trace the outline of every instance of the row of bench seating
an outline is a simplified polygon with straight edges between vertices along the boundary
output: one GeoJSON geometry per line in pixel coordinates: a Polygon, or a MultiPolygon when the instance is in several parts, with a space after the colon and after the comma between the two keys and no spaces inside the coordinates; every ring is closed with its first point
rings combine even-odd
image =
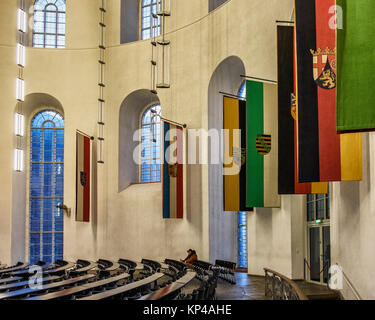
{"type": "Polygon", "coordinates": [[[196,269],[199,274],[204,273],[206,272],[204,271],[213,271],[218,273],[218,277],[225,281],[226,281],[234,285],[236,284],[235,271],[236,267],[236,263],[220,260],[216,260],[214,265],[211,264],[207,262],[201,261],[196,261],[194,264],[194,269],[196,269]]]}
{"type": "Polygon", "coordinates": [[[220,260],[216,260],[215,264],[216,265],[212,267],[219,272],[219,277],[224,280],[234,285],[236,284],[235,271],[236,267],[236,263],[220,260]]]}
{"type": "Polygon", "coordinates": [[[79,259],[75,264],[64,261],[57,261],[53,264],[49,265],[41,262],[37,264],[42,270],[43,278],[38,279],[38,283],[34,283],[33,274],[29,265],[20,263],[7,269],[2,270],[0,282],[0,300],[18,299],[35,300],[68,299],[91,300],[114,299],[134,300],[146,298],[152,300],[176,298],[184,287],[196,276],[195,272],[186,273],[186,266],[174,260],[166,260],[165,263],[144,259],[139,263],[124,259],[114,262],[108,260],[100,259],[95,263],[79,259]]]}

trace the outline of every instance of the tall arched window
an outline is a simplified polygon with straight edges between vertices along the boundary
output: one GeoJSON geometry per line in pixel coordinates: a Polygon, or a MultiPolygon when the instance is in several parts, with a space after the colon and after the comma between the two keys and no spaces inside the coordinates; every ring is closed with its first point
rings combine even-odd
{"type": "Polygon", "coordinates": [[[34,17],[33,40],[33,47],[46,48],[65,48],[65,27],[66,5],[65,0],[36,0],[34,6],[34,17]]]}
{"type": "Polygon", "coordinates": [[[41,260],[47,262],[54,262],[58,259],[63,259],[63,211],[56,206],[63,203],[64,189],[64,119],[59,113],[49,110],[45,110],[35,115],[31,123],[30,172],[30,188],[29,231],[30,235],[29,242],[29,262],[33,264],[41,260]]]}
{"type": "MultiPolygon", "coordinates": [[[[154,36],[159,36],[161,31],[161,21],[160,17],[157,18],[157,22],[156,23],[156,18],[153,27],[153,31],[152,28],[152,13],[157,14],[158,9],[157,8],[157,0],[140,0],[142,1],[141,12],[141,30],[142,40],[148,39],[154,36]]],[[[160,9],[160,1],[159,3],[159,11],[160,9]]]]}
{"type": "Polygon", "coordinates": [[[153,105],[145,111],[142,117],[141,124],[142,132],[141,163],[141,183],[161,182],[160,173],[161,142],[160,132],[161,126],[161,105],[153,105]]]}

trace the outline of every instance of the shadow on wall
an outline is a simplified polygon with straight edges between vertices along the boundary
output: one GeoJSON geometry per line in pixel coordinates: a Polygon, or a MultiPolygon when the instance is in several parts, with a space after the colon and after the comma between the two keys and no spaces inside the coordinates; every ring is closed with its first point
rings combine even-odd
{"type": "Polygon", "coordinates": [[[214,10],[229,0],[209,0],[209,12],[210,12],[214,10]]]}
{"type": "MultiPolygon", "coordinates": [[[[28,162],[30,151],[29,141],[30,137],[30,124],[32,119],[35,114],[43,110],[47,109],[56,111],[64,117],[64,110],[61,103],[54,97],[48,94],[42,93],[33,93],[26,96],[25,99],[22,110],[24,117],[24,136],[22,139],[22,146],[24,150],[24,170],[21,172],[13,172],[12,183],[12,209],[11,244],[11,263],[14,264],[19,261],[25,261],[27,254],[25,250],[26,230],[26,212],[28,195],[27,194],[27,185],[29,170],[28,162]]],[[[14,148],[18,145],[14,136],[14,148]]],[[[17,112],[17,106],[14,111],[17,112]]]]}
{"type": "MultiPolygon", "coordinates": [[[[217,259],[232,261],[237,261],[237,213],[224,212],[223,199],[224,199],[223,186],[223,163],[216,165],[209,165],[209,219],[210,241],[210,261],[213,262],[217,259]]],[[[232,94],[237,94],[243,80],[240,75],[246,74],[244,64],[241,59],[235,56],[231,56],[222,61],[215,70],[211,78],[208,90],[208,125],[209,129],[223,130],[223,95],[219,93],[220,91],[232,94]]]]}
{"type": "Polygon", "coordinates": [[[121,23],[120,40],[120,44],[132,42],[140,40],[139,33],[139,24],[140,26],[139,18],[140,0],[121,0],[121,23]]]}
{"type": "Polygon", "coordinates": [[[133,160],[133,153],[139,142],[133,140],[134,133],[140,128],[140,121],[141,115],[146,108],[155,104],[161,104],[158,96],[150,92],[150,90],[144,89],[140,89],[129,94],[122,102],[119,113],[119,155],[118,153],[119,160],[118,164],[119,168],[118,175],[118,192],[121,192],[130,186],[130,185],[139,183],[139,165],[133,160]]]}

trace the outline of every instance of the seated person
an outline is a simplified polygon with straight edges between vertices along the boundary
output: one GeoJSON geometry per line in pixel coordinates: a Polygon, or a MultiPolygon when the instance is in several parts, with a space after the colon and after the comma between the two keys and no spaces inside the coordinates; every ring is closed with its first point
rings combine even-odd
{"type": "Polygon", "coordinates": [[[180,261],[184,262],[188,267],[192,267],[194,263],[195,262],[199,259],[198,258],[197,254],[195,250],[190,249],[186,252],[188,252],[188,256],[183,260],[180,261]]]}

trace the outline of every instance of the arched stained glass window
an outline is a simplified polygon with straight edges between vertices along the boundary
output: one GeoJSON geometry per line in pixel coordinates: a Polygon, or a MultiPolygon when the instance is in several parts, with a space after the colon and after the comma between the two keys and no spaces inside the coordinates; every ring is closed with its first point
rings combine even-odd
{"type": "MultiPolygon", "coordinates": [[[[141,0],[142,2],[141,13],[141,32],[142,40],[149,39],[153,37],[154,36],[159,36],[161,32],[161,20],[159,16],[158,16],[157,21],[157,23],[155,18],[154,21],[153,30],[152,27],[152,13],[157,14],[157,0],[141,0]]],[[[159,3],[159,11],[160,9],[160,1],[159,3]]]]}
{"type": "Polygon", "coordinates": [[[29,244],[29,261],[32,265],[39,261],[54,262],[58,259],[63,259],[63,211],[57,208],[57,205],[62,204],[64,199],[64,119],[59,113],[49,110],[45,110],[35,115],[32,120],[31,127],[30,168],[30,197],[29,220],[29,231],[30,235],[29,244]]]}
{"type": "Polygon", "coordinates": [[[65,48],[65,31],[66,9],[66,5],[65,0],[36,0],[34,4],[34,17],[33,40],[33,47],[46,48],[65,48]]]}
{"type": "Polygon", "coordinates": [[[141,122],[142,132],[141,163],[141,183],[160,182],[160,168],[161,146],[161,136],[160,138],[161,120],[160,118],[161,114],[161,105],[153,105],[144,112],[141,122]]]}

